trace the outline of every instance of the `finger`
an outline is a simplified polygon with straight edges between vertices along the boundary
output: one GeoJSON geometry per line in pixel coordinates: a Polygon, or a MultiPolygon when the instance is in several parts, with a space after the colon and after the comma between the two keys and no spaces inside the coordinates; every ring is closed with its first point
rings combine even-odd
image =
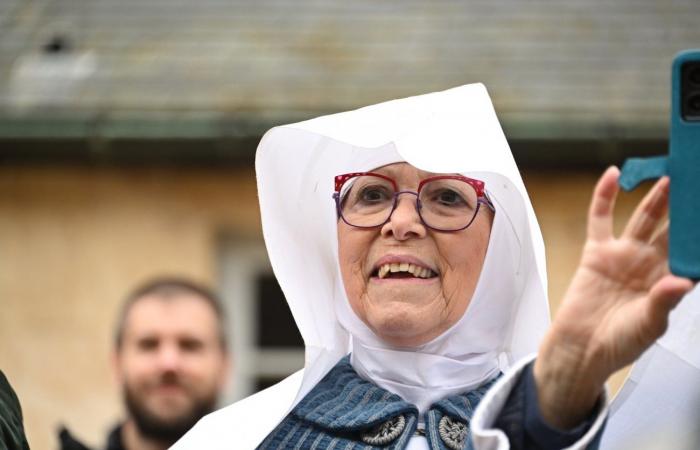
{"type": "Polygon", "coordinates": [[[661,336],[666,330],[668,321],[668,317],[671,311],[694,286],[694,284],[690,279],[679,277],[672,275],[667,275],[660,279],[651,289],[649,293],[648,304],[646,310],[646,327],[650,334],[648,337],[651,342],[661,336]]]}
{"type": "Polygon", "coordinates": [[[622,236],[644,242],[648,242],[661,221],[665,217],[668,207],[669,181],[669,177],[661,177],[638,205],[623,231],[622,236]]]}
{"type": "Polygon", "coordinates": [[[589,210],[588,225],[588,238],[596,240],[604,240],[612,237],[613,227],[613,220],[612,215],[618,191],[618,180],[620,173],[618,167],[611,166],[603,174],[596,185],[589,210]]]}
{"type": "Polygon", "coordinates": [[[668,255],[669,228],[669,221],[667,220],[657,232],[652,241],[652,245],[656,248],[658,252],[666,256],[668,255]]]}

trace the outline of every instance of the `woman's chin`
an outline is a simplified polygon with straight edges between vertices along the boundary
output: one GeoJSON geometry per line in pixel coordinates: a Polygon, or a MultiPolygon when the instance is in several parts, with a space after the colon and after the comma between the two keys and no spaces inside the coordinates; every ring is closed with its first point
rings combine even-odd
{"type": "Polygon", "coordinates": [[[356,313],[372,330],[376,335],[388,344],[401,347],[413,347],[424,344],[438,335],[448,327],[447,312],[444,307],[446,303],[441,294],[438,283],[409,288],[405,285],[389,283],[370,285],[362,302],[362,307],[356,309],[356,313]]]}
{"type": "Polygon", "coordinates": [[[431,322],[432,317],[426,317],[425,311],[417,311],[412,308],[407,308],[396,305],[392,308],[390,307],[379,311],[375,311],[369,314],[368,320],[368,324],[377,336],[388,344],[400,347],[415,347],[428,342],[440,333],[439,324],[431,322]]]}

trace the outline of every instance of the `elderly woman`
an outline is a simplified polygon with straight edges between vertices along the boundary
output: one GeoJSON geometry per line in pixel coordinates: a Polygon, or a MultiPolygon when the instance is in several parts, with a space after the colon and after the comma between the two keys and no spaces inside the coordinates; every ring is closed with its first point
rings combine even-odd
{"type": "Polygon", "coordinates": [[[595,448],[606,417],[605,380],[615,371],[636,359],[665,329],[670,311],[693,284],[667,273],[666,228],[656,231],[666,209],[668,180],[662,179],[642,201],[619,239],[612,235],[612,214],[619,172],[613,167],[602,176],[593,195],[583,256],[555,322],[548,327],[544,247],[532,207],[485,88],[478,84],[382,104],[273,129],[260,142],[256,163],[264,234],[272,265],[306,344],[306,369],[273,387],[208,416],[176,445],[175,449],[232,448],[294,449],[354,448],[430,449],[488,448],[595,448]]]}

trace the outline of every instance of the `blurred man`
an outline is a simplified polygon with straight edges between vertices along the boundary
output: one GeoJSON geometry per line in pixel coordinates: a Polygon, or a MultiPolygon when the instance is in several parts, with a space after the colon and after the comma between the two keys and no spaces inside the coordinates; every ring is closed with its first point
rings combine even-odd
{"type": "MultiPolygon", "coordinates": [[[[113,363],[115,374],[123,395],[127,415],[124,421],[115,427],[107,439],[106,450],[149,450],[166,449],[177,440],[203,416],[214,410],[228,374],[229,357],[227,351],[222,308],[215,295],[205,288],[184,279],[158,279],[141,286],[126,299],[116,330],[113,363]]],[[[71,437],[67,430],[62,430],[61,441],[63,450],[81,450],[87,448],[71,437]]]]}

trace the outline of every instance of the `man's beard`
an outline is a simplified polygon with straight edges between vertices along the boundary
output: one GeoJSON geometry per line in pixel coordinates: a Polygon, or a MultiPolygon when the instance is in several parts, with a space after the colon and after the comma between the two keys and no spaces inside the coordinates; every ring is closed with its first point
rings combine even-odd
{"type": "MultiPolygon", "coordinates": [[[[169,446],[173,444],[196,424],[202,417],[215,410],[217,393],[215,392],[205,398],[192,398],[193,402],[190,407],[178,416],[167,418],[160,417],[149,410],[138,394],[131,389],[126,383],[123,388],[124,397],[127,410],[141,434],[146,438],[167,444],[169,446]]],[[[180,384],[176,377],[165,374],[161,383],[180,384]]]]}

